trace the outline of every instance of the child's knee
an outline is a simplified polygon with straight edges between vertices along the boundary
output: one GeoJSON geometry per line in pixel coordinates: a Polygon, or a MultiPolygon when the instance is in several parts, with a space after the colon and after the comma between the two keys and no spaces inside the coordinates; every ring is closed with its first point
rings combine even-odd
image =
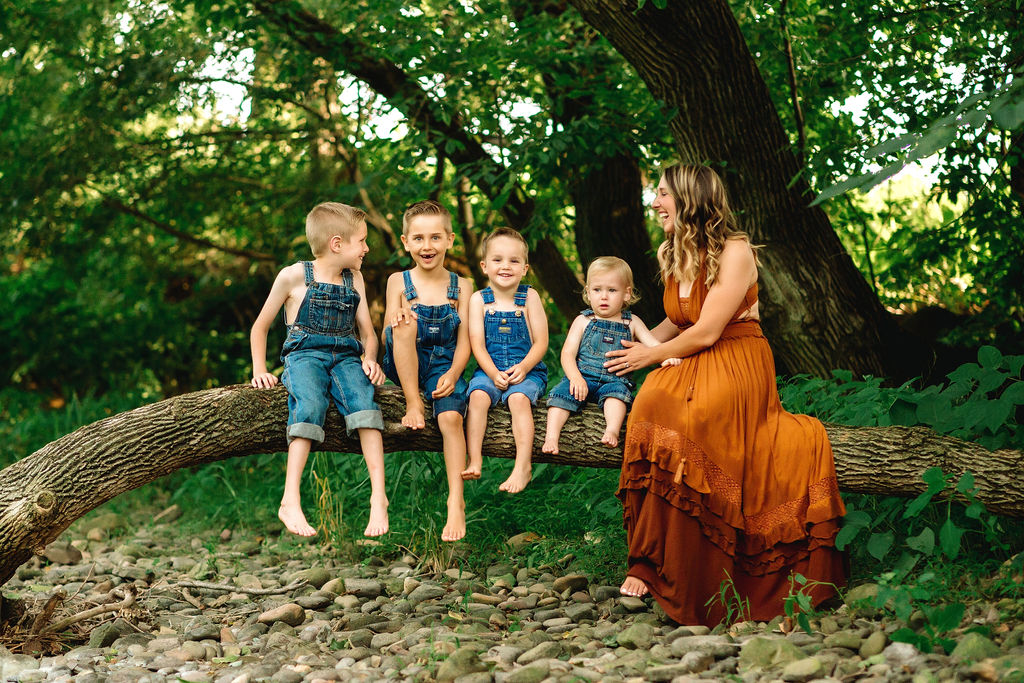
{"type": "Polygon", "coordinates": [[[463,417],[458,411],[446,411],[438,414],[437,419],[440,430],[445,431],[461,430],[464,422],[463,417]]]}
{"type": "Polygon", "coordinates": [[[477,389],[470,393],[469,400],[470,406],[478,408],[489,408],[491,404],[491,396],[486,391],[477,389]]]}
{"type": "Polygon", "coordinates": [[[529,397],[521,393],[514,393],[508,397],[507,402],[509,409],[518,411],[523,410],[532,410],[532,405],[529,397]]]}

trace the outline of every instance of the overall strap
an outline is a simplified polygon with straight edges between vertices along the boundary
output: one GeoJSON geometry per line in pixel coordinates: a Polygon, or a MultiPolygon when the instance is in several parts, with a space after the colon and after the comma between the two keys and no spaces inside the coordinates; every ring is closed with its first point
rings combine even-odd
{"type": "Polygon", "coordinates": [[[409,301],[416,299],[418,295],[411,278],[411,271],[403,271],[404,293],[405,297],[409,301]]]}
{"type": "Polygon", "coordinates": [[[315,281],[312,262],[308,261],[303,261],[302,263],[304,267],[305,281],[305,285],[308,287],[312,285],[315,281]]]}
{"type": "Polygon", "coordinates": [[[450,279],[447,294],[447,298],[457,303],[459,296],[459,288],[458,277],[456,273],[450,271],[450,279]]]}
{"type": "Polygon", "coordinates": [[[495,300],[492,288],[489,286],[481,290],[481,294],[484,304],[493,304],[495,300]]]}
{"type": "Polygon", "coordinates": [[[590,308],[588,308],[581,311],[580,315],[589,319],[590,318],[594,315],[594,311],[590,308]]]}
{"type": "Polygon", "coordinates": [[[527,300],[527,294],[529,290],[529,285],[521,284],[520,283],[514,296],[514,305],[521,307],[525,307],[527,300]]]}
{"type": "Polygon", "coordinates": [[[622,310],[621,313],[622,322],[628,325],[632,319],[632,315],[630,311],[626,310],[622,310]]]}
{"type": "Polygon", "coordinates": [[[352,273],[350,269],[345,269],[342,271],[343,283],[344,286],[350,288],[354,288],[354,282],[352,273]]]}

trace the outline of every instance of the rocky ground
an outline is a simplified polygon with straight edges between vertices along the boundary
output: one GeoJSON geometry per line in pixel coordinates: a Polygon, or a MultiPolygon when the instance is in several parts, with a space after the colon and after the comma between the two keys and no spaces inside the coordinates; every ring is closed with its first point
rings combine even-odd
{"type": "Polygon", "coordinates": [[[47,549],[46,559],[25,565],[3,589],[4,624],[0,630],[0,681],[154,681],[237,683],[268,681],[392,680],[526,683],[538,681],[676,681],[701,680],[770,681],[853,680],[874,681],[1024,680],[1024,625],[1004,619],[1020,607],[1013,604],[971,606],[951,655],[920,651],[888,637],[903,624],[888,621],[875,611],[851,606],[871,588],[853,590],[846,606],[813,620],[811,634],[786,624],[744,622],[712,629],[674,625],[652,602],[619,596],[616,586],[594,584],[589,577],[556,567],[528,568],[517,566],[515,554],[478,575],[457,569],[427,574],[414,557],[344,566],[316,544],[300,545],[225,532],[191,540],[184,548],[172,512],[126,535],[110,534],[122,521],[111,513],[94,516],[47,549]],[[94,616],[63,627],[58,622],[90,615],[94,616]]]}

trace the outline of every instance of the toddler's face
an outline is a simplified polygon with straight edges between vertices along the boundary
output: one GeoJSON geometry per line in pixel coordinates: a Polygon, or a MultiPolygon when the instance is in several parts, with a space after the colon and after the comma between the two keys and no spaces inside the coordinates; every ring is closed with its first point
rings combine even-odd
{"type": "Polygon", "coordinates": [[[488,242],[487,251],[481,265],[481,269],[494,287],[506,289],[518,286],[528,269],[526,250],[525,246],[517,240],[510,237],[499,236],[488,242]]]}
{"type": "Polygon", "coordinates": [[[608,318],[618,316],[631,295],[631,290],[621,276],[612,270],[593,274],[587,284],[587,293],[590,304],[598,318],[608,318]]]}
{"type": "Polygon", "coordinates": [[[342,268],[347,268],[355,270],[360,270],[363,260],[369,249],[366,242],[367,234],[367,228],[366,223],[361,221],[354,232],[350,236],[347,240],[343,237],[337,238],[340,245],[338,251],[342,268]]]}
{"type": "Polygon", "coordinates": [[[446,229],[445,221],[442,216],[432,215],[420,215],[414,217],[409,223],[408,231],[401,238],[406,250],[411,256],[416,264],[425,269],[430,269],[442,264],[447,250],[453,245],[454,235],[446,229]]]}

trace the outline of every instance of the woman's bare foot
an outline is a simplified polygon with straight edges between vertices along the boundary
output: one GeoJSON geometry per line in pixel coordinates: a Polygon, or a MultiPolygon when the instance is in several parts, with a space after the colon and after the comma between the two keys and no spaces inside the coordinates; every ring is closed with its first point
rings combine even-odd
{"type": "Polygon", "coordinates": [[[388,499],[382,495],[378,500],[371,496],[370,505],[370,515],[368,524],[363,534],[368,537],[374,537],[384,535],[389,529],[389,523],[387,510],[388,506],[388,499]]]}
{"type": "Polygon", "coordinates": [[[618,445],[618,432],[613,432],[607,431],[602,435],[601,443],[613,448],[618,445]]]}
{"type": "Polygon", "coordinates": [[[643,597],[649,594],[649,590],[644,582],[637,577],[627,576],[620,588],[620,593],[627,596],[638,597],[643,597]]]}
{"type": "Polygon", "coordinates": [[[559,440],[558,436],[552,437],[548,436],[543,443],[541,449],[543,453],[554,454],[559,454],[559,440]]]}
{"type": "Polygon", "coordinates": [[[470,456],[468,465],[461,473],[461,478],[464,480],[476,480],[481,478],[482,468],[482,456],[475,458],[470,456]]]}
{"type": "Polygon", "coordinates": [[[441,541],[453,542],[464,538],[466,534],[466,525],[464,503],[461,501],[449,501],[448,506],[448,514],[446,524],[442,532],[441,541]]]}
{"type": "Polygon", "coordinates": [[[499,486],[499,490],[509,493],[517,493],[525,489],[531,480],[531,467],[528,465],[521,467],[516,465],[508,479],[499,486]]]}
{"type": "Polygon", "coordinates": [[[411,402],[407,402],[407,410],[401,421],[402,425],[410,429],[423,429],[425,426],[425,413],[422,401],[417,403],[411,402]]]}
{"type": "Polygon", "coordinates": [[[309,537],[315,535],[316,531],[307,521],[302,511],[300,506],[282,503],[279,508],[278,517],[284,524],[289,532],[305,537],[309,537]]]}

